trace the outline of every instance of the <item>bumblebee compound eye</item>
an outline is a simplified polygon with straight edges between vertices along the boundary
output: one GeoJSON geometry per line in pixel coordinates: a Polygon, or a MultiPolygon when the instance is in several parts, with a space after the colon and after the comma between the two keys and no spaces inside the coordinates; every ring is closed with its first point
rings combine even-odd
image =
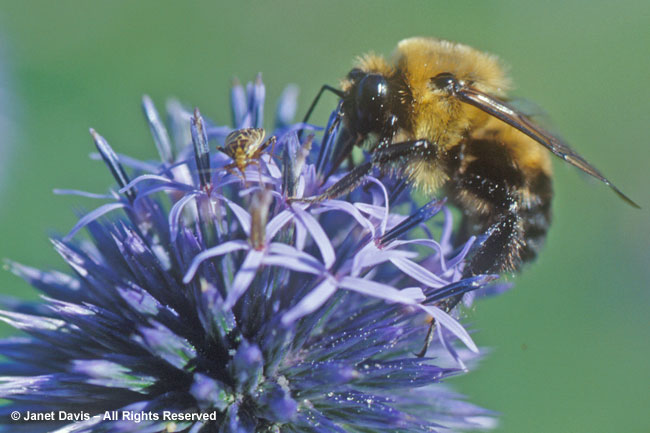
{"type": "Polygon", "coordinates": [[[447,72],[443,72],[430,79],[431,86],[435,89],[444,90],[450,93],[454,93],[456,90],[459,83],[455,76],[451,73],[447,72]]]}
{"type": "Polygon", "coordinates": [[[365,72],[358,68],[354,68],[348,73],[347,78],[351,80],[356,82],[361,80],[362,79],[367,75],[365,72]]]}
{"type": "Polygon", "coordinates": [[[359,128],[360,132],[365,132],[376,131],[381,129],[386,118],[385,114],[388,103],[388,85],[387,81],[382,75],[376,74],[367,74],[358,82],[355,95],[356,113],[359,128]]]}

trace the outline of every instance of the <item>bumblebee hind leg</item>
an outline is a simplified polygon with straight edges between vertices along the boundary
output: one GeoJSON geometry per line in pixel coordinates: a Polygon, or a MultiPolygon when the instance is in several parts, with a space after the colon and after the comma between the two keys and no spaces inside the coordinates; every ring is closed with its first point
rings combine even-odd
{"type": "Polygon", "coordinates": [[[487,273],[497,273],[515,271],[521,266],[521,255],[525,242],[522,218],[517,208],[517,203],[513,201],[507,210],[500,210],[496,221],[489,226],[482,235],[482,242],[471,258],[468,268],[464,273],[469,276],[487,273]]]}
{"type": "MultiPolygon", "coordinates": [[[[448,195],[463,213],[463,220],[461,224],[463,236],[485,236],[470,261],[464,273],[468,276],[486,273],[497,273],[518,271],[523,264],[535,258],[544,241],[550,222],[550,206],[552,195],[550,175],[545,170],[522,166],[515,159],[511,150],[513,144],[496,137],[468,141],[464,148],[464,155],[454,177],[448,184],[448,195]]],[[[463,242],[467,239],[459,238],[458,241],[463,242]]]]}

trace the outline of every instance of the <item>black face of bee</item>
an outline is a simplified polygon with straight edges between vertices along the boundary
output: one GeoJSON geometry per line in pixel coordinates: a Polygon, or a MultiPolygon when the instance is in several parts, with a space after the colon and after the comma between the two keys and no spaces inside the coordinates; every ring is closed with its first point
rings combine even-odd
{"type": "Polygon", "coordinates": [[[354,125],[355,131],[361,135],[365,135],[372,132],[380,131],[385,124],[390,99],[390,95],[388,83],[385,77],[379,74],[369,74],[354,68],[347,76],[356,82],[352,87],[348,101],[352,106],[346,110],[347,114],[353,118],[350,123],[354,125]]]}

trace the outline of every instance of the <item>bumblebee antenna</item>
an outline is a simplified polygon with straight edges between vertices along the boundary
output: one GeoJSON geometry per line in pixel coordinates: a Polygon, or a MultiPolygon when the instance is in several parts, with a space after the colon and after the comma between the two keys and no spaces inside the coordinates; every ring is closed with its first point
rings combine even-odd
{"type": "MultiPolygon", "coordinates": [[[[321,87],[321,88],[312,102],[306,114],[303,119],[302,123],[306,123],[309,119],[323,92],[327,90],[335,94],[340,98],[343,98],[344,92],[326,84],[321,87]]],[[[300,140],[302,136],[303,130],[301,129],[298,133],[298,139],[300,140]]]]}

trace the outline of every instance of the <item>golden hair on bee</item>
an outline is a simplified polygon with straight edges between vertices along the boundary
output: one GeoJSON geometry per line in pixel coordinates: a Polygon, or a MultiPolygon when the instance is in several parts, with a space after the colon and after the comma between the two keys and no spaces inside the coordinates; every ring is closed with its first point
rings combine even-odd
{"type": "MultiPolygon", "coordinates": [[[[349,173],[317,196],[297,199],[306,202],[316,202],[346,194],[356,188],[373,169],[397,176],[428,195],[441,193],[462,212],[461,226],[456,241],[460,245],[472,235],[484,235],[485,239],[476,249],[464,271],[465,276],[516,271],[536,257],[544,242],[551,220],[551,153],[602,181],[630,205],[637,206],[595,168],[557,137],[546,131],[508,101],[509,79],[496,57],[465,45],[438,39],[417,37],[399,41],[391,60],[372,53],[359,57],[354,67],[340,83],[341,91],[324,84],[304,117],[306,122],[323,92],[329,90],[341,98],[331,130],[340,122],[343,130],[331,156],[334,169],[348,159],[354,146],[367,146],[371,160],[353,167],[349,173]]],[[[438,306],[449,312],[463,296],[453,296],[440,302],[438,306]]],[[[433,330],[433,321],[424,347],[419,355],[424,355],[433,330]]]]}
{"type": "Polygon", "coordinates": [[[390,60],[372,53],[358,57],[354,67],[341,82],[341,91],[324,85],[306,114],[305,121],[324,90],[330,90],[341,98],[336,120],[341,123],[345,132],[333,158],[336,167],[347,158],[354,146],[366,146],[370,154],[370,161],[352,168],[351,172],[318,196],[300,199],[313,202],[342,195],[352,190],[375,168],[405,179],[415,188],[432,195],[440,191],[463,212],[459,243],[474,234],[487,234],[488,238],[473,257],[466,271],[469,276],[484,273],[516,271],[525,263],[536,257],[544,241],[551,219],[550,205],[552,197],[550,153],[554,154],[607,184],[630,205],[637,206],[597,170],[559,138],[549,133],[510,103],[508,93],[511,83],[497,57],[462,44],[438,39],[416,37],[400,41],[390,60]]]}

